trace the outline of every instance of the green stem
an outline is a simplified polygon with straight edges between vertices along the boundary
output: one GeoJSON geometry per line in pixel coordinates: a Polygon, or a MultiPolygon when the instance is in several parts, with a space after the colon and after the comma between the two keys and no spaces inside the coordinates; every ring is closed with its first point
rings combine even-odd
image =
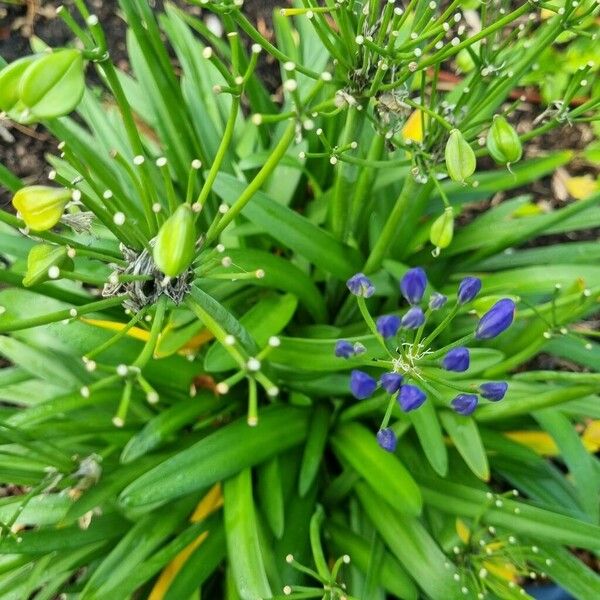
{"type": "Polygon", "coordinates": [[[414,197],[419,185],[411,175],[407,175],[401,192],[397,199],[393,208],[366,262],[363,270],[367,274],[372,273],[380,268],[383,261],[390,247],[398,233],[398,227],[411,201],[414,197]]]}
{"type": "MultiPolygon", "coordinates": [[[[73,318],[71,312],[72,309],[65,309],[34,317],[12,320],[5,324],[0,324],[0,333],[4,333],[27,329],[60,321],[73,318]]],[[[118,296],[82,305],[76,307],[77,317],[93,312],[97,312],[120,305],[123,301],[123,297],[118,296]]]]}
{"type": "Polygon", "coordinates": [[[142,370],[152,357],[155,351],[164,320],[168,298],[164,295],[161,295],[158,301],[149,337],[142,351],[132,365],[142,370]]]}
{"type": "Polygon", "coordinates": [[[459,309],[459,305],[457,303],[437,326],[431,334],[424,339],[423,344],[423,348],[428,348],[432,342],[436,339],[439,334],[443,331],[456,315],[459,309]]]}
{"type": "Polygon", "coordinates": [[[208,174],[196,201],[200,206],[204,205],[212,188],[212,186],[218,174],[226,154],[229,149],[234,131],[241,98],[237,96],[233,96],[231,105],[231,109],[227,123],[219,146],[208,174]]]}
{"type": "Polygon", "coordinates": [[[295,135],[295,121],[292,121],[286,129],[282,137],[271,153],[268,159],[255,177],[247,186],[242,193],[220,220],[215,220],[209,228],[206,236],[207,244],[213,242],[224,229],[230,223],[235,219],[275,169],[285,154],[295,135]]]}
{"type": "MultiPolygon", "coordinates": [[[[346,239],[351,210],[350,203],[351,196],[350,191],[352,182],[350,178],[355,168],[343,162],[337,168],[334,186],[333,196],[330,202],[330,221],[333,234],[339,239],[346,239]]],[[[338,146],[345,146],[350,144],[351,142],[359,139],[362,122],[361,113],[356,106],[350,106],[347,110],[346,120],[343,132],[338,146]]]]}

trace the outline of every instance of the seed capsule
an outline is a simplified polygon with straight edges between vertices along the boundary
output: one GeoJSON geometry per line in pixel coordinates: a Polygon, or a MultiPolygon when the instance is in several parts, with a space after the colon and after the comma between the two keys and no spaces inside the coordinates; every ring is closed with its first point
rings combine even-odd
{"type": "Polygon", "coordinates": [[[47,119],[59,117],[69,113],[79,104],[85,89],[83,54],[77,49],[63,49],[42,56],[33,62],[26,70],[20,79],[19,86],[19,94],[21,102],[25,105],[36,119],[47,119]]]}
{"type": "Polygon", "coordinates": [[[27,271],[22,282],[25,287],[30,287],[42,283],[51,279],[50,275],[51,269],[55,270],[58,269],[71,271],[73,268],[73,262],[68,256],[66,247],[60,246],[53,246],[49,244],[40,244],[32,247],[28,255],[27,262],[27,271]]]}
{"type": "Polygon", "coordinates": [[[442,215],[435,220],[431,226],[430,231],[430,242],[438,249],[443,249],[449,246],[453,238],[454,224],[453,210],[452,207],[447,207],[442,215]]]}
{"type": "Polygon", "coordinates": [[[18,211],[28,227],[34,231],[45,231],[50,229],[56,225],[62,216],[65,207],[71,197],[71,191],[63,188],[54,188],[46,186],[28,186],[17,191],[13,197],[12,202],[14,207],[18,211]]]}
{"type": "Polygon", "coordinates": [[[445,149],[445,157],[446,167],[448,174],[452,180],[462,183],[475,172],[476,166],[476,158],[474,152],[461,133],[458,129],[454,129],[450,133],[445,149]]]}
{"type": "Polygon", "coordinates": [[[176,210],[165,222],[161,227],[157,235],[153,253],[154,260],[158,268],[166,275],[170,277],[177,277],[190,266],[195,254],[196,233],[193,212],[189,205],[183,203],[176,210]]]}
{"type": "Polygon", "coordinates": [[[487,137],[487,147],[492,157],[497,163],[506,164],[517,162],[522,157],[522,146],[518,135],[514,128],[511,126],[503,116],[497,115],[493,118],[493,122],[487,137]]]}

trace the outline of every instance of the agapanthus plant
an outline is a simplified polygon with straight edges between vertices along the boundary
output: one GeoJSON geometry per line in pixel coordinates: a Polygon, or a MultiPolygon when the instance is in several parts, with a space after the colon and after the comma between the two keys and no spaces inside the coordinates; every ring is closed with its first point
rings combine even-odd
{"type": "Polygon", "coordinates": [[[58,12],[77,39],[72,47],[51,50],[35,39],[32,52],[0,72],[0,111],[23,127],[40,123],[61,141],[59,155],[49,155],[49,181],[22,181],[0,169],[17,214],[1,211],[0,352],[10,365],[0,371],[0,474],[15,495],[0,499],[0,596],[43,599],[64,593],[79,598],[189,598],[200,593],[209,598],[433,598],[522,597],[521,586],[546,574],[583,600],[597,596],[598,577],[566,548],[598,550],[597,461],[598,375],[575,370],[596,368],[599,354],[592,320],[600,294],[596,241],[527,247],[538,235],[570,233],[598,224],[598,194],[547,212],[528,195],[510,195],[571,161],[570,151],[531,157],[527,142],[554,129],[597,119],[599,100],[583,67],[532,125],[524,122],[520,86],[544,48],[557,44],[599,13],[597,2],[485,3],[470,11],[460,2],[302,2],[273,13],[274,40],[249,20],[240,1],[199,2],[201,16],[167,3],[162,13],[145,0],[120,0],[127,31],[128,69],[116,68],[102,23],[80,0],[58,12]],[[510,197],[457,220],[468,202],[486,202],[501,191],[510,197]],[[535,368],[541,352],[547,361],[573,360],[574,372],[535,368]],[[271,63],[282,84],[270,89],[260,74],[271,63]],[[204,21],[205,10],[218,15],[222,35],[204,21]]]}

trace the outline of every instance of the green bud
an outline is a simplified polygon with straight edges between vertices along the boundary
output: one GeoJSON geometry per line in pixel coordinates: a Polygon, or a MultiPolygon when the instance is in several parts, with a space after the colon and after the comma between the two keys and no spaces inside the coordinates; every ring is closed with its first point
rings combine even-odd
{"type": "Polygon", "coordinates": [[[79,50],[71,49],[63,49],[42,56],[30,64],[22,75],[19,81],[19,96],[22,103],[36,119],[48,119],[63,116],[71,112],[79,103],[83,95],[85,87],[83,55],[79,50]]]}
{"type": "Polygon", "coordinates": [[[458,182],[464,183],[465,179],[472,175],[475,171],[476,167],[476,158],[472,149],[458,129],[454,129],[450,133],[445,149],[445,159],[447,172],[451,179],[458,182]]]}
{"type": "Polygon", "coordinates": [[[162,225],[157,235],[153,253],[154,260],[158,268],[166,275],[170,277],[175,277],[179,275],[189,267],[195,255],[196,232],[193,212],[188,204],[182,204],[176,210],[162,225]]]}
{"type": "Polygon", "coordinates": [[[430,230],[430,241],[436,248],[435,255],[439,254],[440,249],[443,249],[449,246],[453,238],[454,224],[453,207],[447,207],[442,215],[437,218],[432,224],[430,230]]]}
{"type": "Polygon", "coordinates": [[[13,197],[12,203],[15,208],[20,214],[26,225],[33,231],[45,231],[50,229],[58,223],[62,215],[66,205],[71,198],[71,191],[64,188],[54,188],[47,186],[36,186],[24,187],[17,191],[13,197]]]}
{"type": "Polygon", "coordinates": [[[51,279],[56,279],[61,270],[73,271],[73,262],[68,256],[66,248],[61,246],[53,246],[49,244],[40,244],[31,248],[27,260],[27,271],[22,282],[25,287],[28,287],[40,284],[51,279]]]}
{"type": "Polygon", "coordinates": [[[522,144],[516,131],[507,121],[503,116],[495,115],[487,137],[487,147],[492,157],[497,163],[506,164],[517,162],[522,157],[522,144]]]}
{"type": "Polygon", "coordinates": [[[0,110],[6,113],[13,120],[20,123],[27,123],[30,121],[23,115],[27,110],[26,106],[22,103],[19,92],[21,79],[28,68],[39,57],[34,55],[21,58],[5,66],[0,72],[0,110]]]}

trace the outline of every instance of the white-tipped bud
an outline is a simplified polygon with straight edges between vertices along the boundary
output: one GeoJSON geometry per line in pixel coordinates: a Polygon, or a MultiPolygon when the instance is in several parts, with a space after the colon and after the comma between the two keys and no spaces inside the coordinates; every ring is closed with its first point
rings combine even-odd
{"type": "Polygon", "coordinates": [[[160,213],[162,210],[162,206],[159,202],[155,202],[152,206],[152,211],[156,214],[160,213]]]}
{"type": "Polygon", "coordinates": [[[291,595],[292,591],[292,587],[288,585],[287,585],[283,587],[283,591],[284,595],[291,595]]]}
{"type": "Polygon", "coordinates": [[[213,55],[213,51],[211,47],[208,46],[203,49],[202,54],[203,58],[208,59],[210,59],[213,55]]]}
{"type": "Polygon", "coordinates": [[[74,189],[72,192],[71,197],[74,202],[78,202],[81,200],[82,194],[80,190],[78,189],[74,189]]]}
{"type": "Polygon", "coordinates": [[[335,156],[331,156],[329,160],[330,164],[332,165],[336,165],[338,161],[338,158],[335,156]]]}
{"type": "Polygon", "coordinates": [[[296,69],[296,65],[294,62],[290,61],[286,61],[283,65],[284,70],[288,72],[291,72],[295,70],[296,69]]]}
{"type": "Polygon", "coordinates": [[[51,279],[58,279],[60,275],[60,270],[58,266],[54,265],[48,268],[48,277],[51,279]]]}
{"type": "Polygon", "coordinates": [[[156,161],[156,166],[160,168],[161,168],[167,165],[167,161],[168,162],[166,157],[159,157],[156,161]]]}
{"type": "Polygon", "coordinates": [[[226,256],[222,258],[221,263],[222,266],[227,268],[231,266],[232,265],[232,261],[231,257],[227,256],[226,256]]]}
{"type": "Polygon", "coordinates": [[[128,366],[124,364],[119,364],[116,368],[116,372],[119,376],[123,377],[127,376],[127,375],[129,371],[128,366]]]}
{"type": "Polygon", "coordinates": [[[279,347],[281,345],[281,341],[279,337],[277,336],[271,336],[268,341],[268,345],[273,348],[279,347]]]}
{"type": "Polygon", "coordinates": [[[342,556],[342,560],[344,564],[349,564],[351,561],[350,555],[346,554],[342,556]]]}
{"type": "Polygon", "coordinates": [[[263,120],[263,118],[262,114],[258,113],[254,113],[251,117],[251,121],[254,125],[258,126],[262,124],[263,120]]]}
{"type": "Polygon", "coordinates": [[[124,421],[121,417],[115,416],[112,420],[113,425],[118,428],[122,428],[124,425],[124,421]]]}
{"type": "Polygon", "coordinates": [[[255,416],[248,416],[247,418],[247,422],[248,426],[253,427],[257,426],[258,424],[258,418],[255,416]]]}
{"type": "Polygon", "coordinates": [[[218,208],[219,213],[224,214],[229,210],[229,208],[227,204],[221,203],[218,208]]]}
{"type": "Polygon", "coordinates": [[[257,358],[253,357],[249,358],[246,364],[248,370],[254,372],[255,372],[259,371],[261,367],[261,363],[260,362],[257,358]]]}
{"type": "Polygon", "coordinates": [[[84,398],[89,398],[90,396],[90,390],[88,386],[84,386],[80,388],[80,395],[84,398]]]}
{"type": "Polygon", "coordinates": [[[78,315],[78,313],[76,309],[75,308],[71,308],[69,311],[69,315],[73,318],[77,317],[78,315]]]}
{"type": "Polygon", "coordinates": [[[202,162],[198,159],[194,159],[193,161],[192,159],[191,165],[192,169],[197,170],[199,170],[202,166],[202,162]]]}
{"type": "Polygon", "coordinates": [[[76,257],[77,253],[75,248],[69,247],[67,249],[67,256],[72,259],[76,257]]]}
{"type": "Polygon", "coordinates": [[[48,179],[52,181],[55,179],[57,174],[55,170],[51,170],[48,174],[48,179]]]}
{"type": "Polygon", "coordinates": [[[355,38],[355,42],[359,45],[365,44],[364,43],[364,36],[360,35],[357,35],[355,38]]]}
{"type": "Polygon", "coordinates": [[[353,140],[350,144],[351,149],[356,149],[358,146],[358,142],[354,141],[353,140]]]}
{"type": "Polygon", "coordinates": [[[263,279],[265,276],[265,271],[262,269],[258,269],[255,271],[255,275],[257,279],[263,279]]]}
{"type": "Polygon", "coordinates": [[[218,253],[222,253],[225,251],[225,247],[222,243],[218,243],[220,244],[217,244],[216,248],[215,248],[218,253]]]}
{"type": "Polygon", "coordinates": [[[257,54],[258,54],[262,51],[262,47],[258,44],[254,43],[256,44],[252,44],[251,49],[252,53],[257,54]]]}
{"type": "Polygon", "coordinates": [[[110,190],[108,189],[103,192],[103,198],[107,200],[111,199],[113,196],[113,192],[110,190]]]}
{"type": "Polygon", "coordinates": [[[193,212],[196,213],[200,213],[202,210],[202,204],[198,202],[194,202],[191,206],[193,212]]]}
{"type": "Polygon", "coordinates": [[[326,82],[330,82],[331,81],[333,77],[332,74],[326,71],[321,73],[321,79],[326,82]]]}
{"type": "Polygon", "coordinates": [[[215,387],[215,391],[220,395],[224,395],[228,393],[230,388],[228,384],[224,382],[218,382],[215,387]]]}
{"type": "Polygon", "coordinates": [[[224,341],[225,345],[230,346],[234,346],[236,342],[236,338],[232,335],[230,334],[225,336],[224,341]]]}
{"type": "Polygon", "coordinates": [[[116,212],[113,216],[113,221],[117,226],[121,226],[125,223],[126,219],[125,213],[121,212],[116,212]]]}
{"type": "Polygon", "coordinates": [[[222,86],[218,84],[214,84],[216,85],[213,85],[212,90],[215,94],[220,94],[222,91],[222,86]]]}
{"type": "Polygon", "coordinates": [[[289,92],[293,92],[297,90],[297,81],[294,79],[288,79],[284,82],[283,86],[285,90],[289,92]]]}
{"type": "Polygon", "coordinates": [[[97,25],[98,23],[98,17],[94,14],[90,14],[86,20],[87,25],[92,27],[97,25]]]}
{"type": "Polygon", "coordinates": [[[96,362],[92,360],[85,360],[85,369],[89,372],[93,372],[96,370],[97,366],[96,362]]]}
{"type": "Polygon", "coordinates": [[[134,157],[133,160],[134,165],[139,166],[140,166],[145,163],[145,159],[142,155],[138,155],[134,157]]]}
{"type": "Polygon", "coordinates": [[[235,77],[234,81],[236,84],[237,85],[241,85],[244,81],[244,80],[243,76],[239,75],[235,77]]]}
{"type": "Polygon", "coordinates": [[[293,561],[294,563],[294,558],[293,554],[289,554],[287,555],[286,555],[285,559],[288,564],[291,564],[293,561]]]}
{"type": "Polygon", "coordinates": [[[159,401],[159,395],[156,391],[152,390],[153,391],[149,391],[146,395],[146,399],[149,404],[157,404],[159,401]]]}

